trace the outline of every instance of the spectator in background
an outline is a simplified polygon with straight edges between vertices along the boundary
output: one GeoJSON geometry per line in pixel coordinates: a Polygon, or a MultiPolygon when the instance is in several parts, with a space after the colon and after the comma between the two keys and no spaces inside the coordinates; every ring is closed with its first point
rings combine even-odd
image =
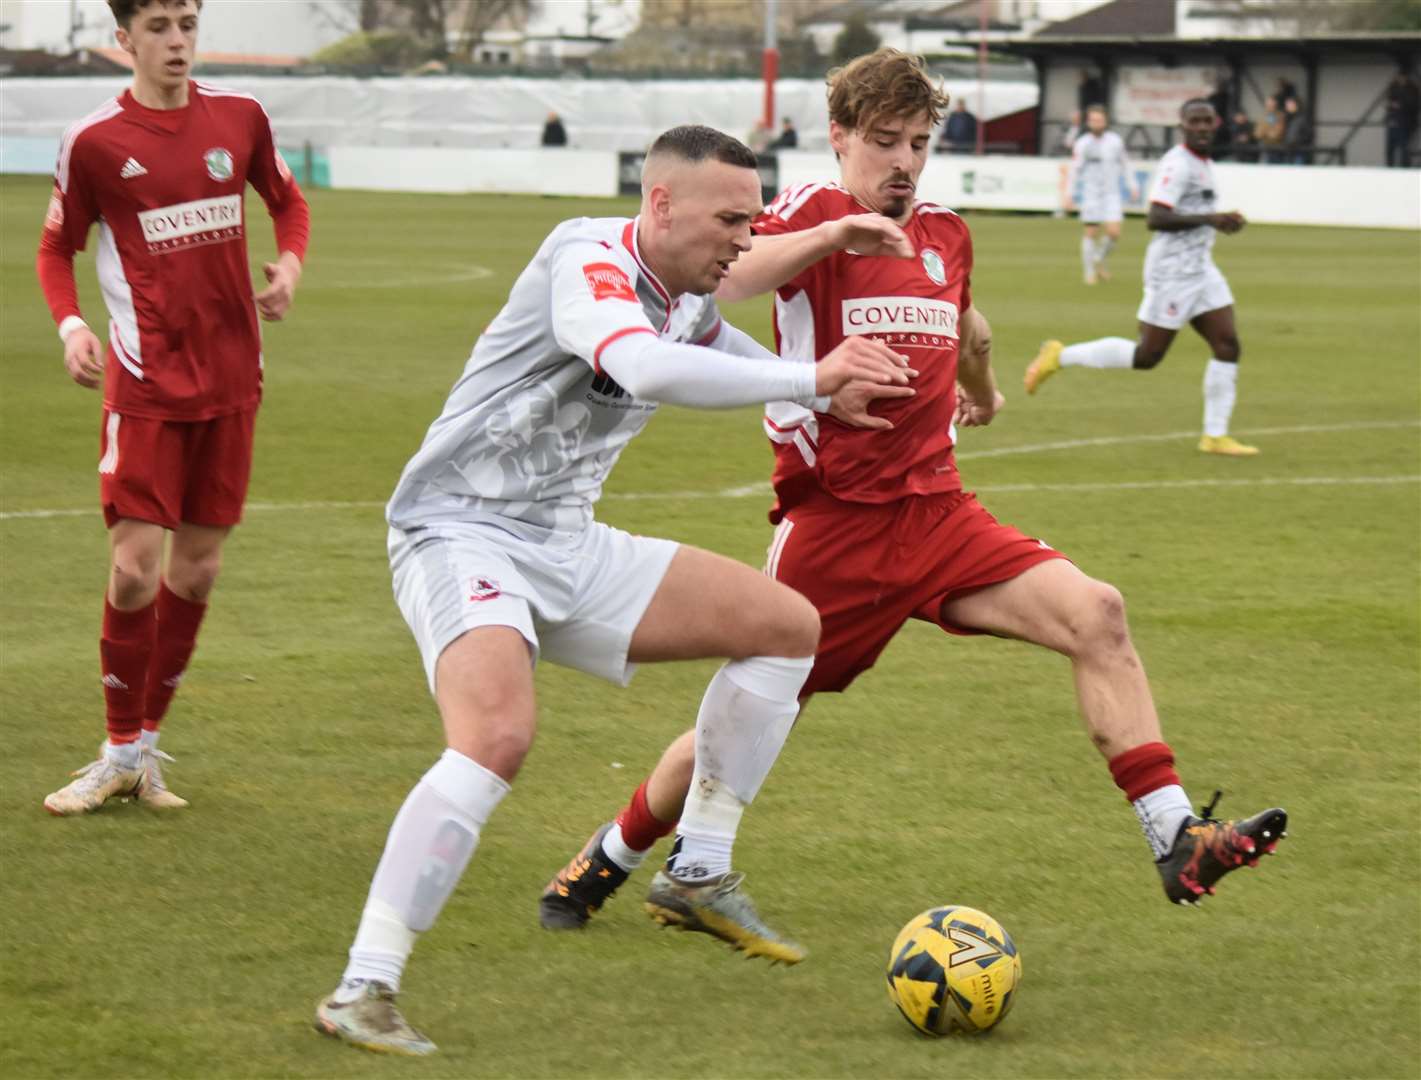
{"type": "Polygon", "coordinates": [[[1227,71],[1219,71],[1215,73],[1214,91],[1206,98],[1214,108],[1219,123],[1215,130],[1212,151],[1212,155],[1216,160],[1228,158],[1232,144],[1232,125],[1230,119],[1233,115],[1230,76],[1227,71]]]}
{"type": "Polygon", "coordinates": [[[793,120],[789,117],[784,117],[782,121],[782,128],[780,134],[771,145],[770,149],[794,149],[798,147],[798,136],[793,120]]]}
{"type": "Polygon", "coordinates": [[[1277,80],[1273,96],[1277,103],[1279,108],[1285,108],[1287,101],[1298,97],[1297,91],[1293,83],[1286,78],[1280,76],[1277,80]]]}
{"type": "Polygon", "coordinates": [[[1264,113],[1255,126],[1254,132],[1257,143],[1261,150],[1261,161],[1265,163],[1279,163],[1282,159],[1282,149],[1286,125],[1285,116],[1276,97],[1271,96],[1265,100],[1264,113]]]}
{"type": "Polygon", "coordinates": [[[1078,88],[1078,107],[1082,114],[1092,105],[1106,105],[1106,91],[1104,78],[1098,73],[1089,69],[1081,70],[1078,88]]]}
{"type": "Polygon", "coordinates": [[[952,153],[973,153],[976,147],[978,123],[977,118],[967,108],[965,101],[959,97],[955,108],[950,113],[943,129],[939,145],[952,153]]]}
{"type": "Polygon", "coordinates": [[[568,141],[567,133],[559,115],[555,112],[549,112],[541,136],[541,145],[547,147],[559,147],[566,146],[568,141]]]}
{"type": "Polygon", "coordinates": [[[1284,159],[1288,164],[1306,165],[1312,163],[1313,128],[1300,100],[1295,96],[1286,100],[1283,107],[1284,119],[1284,134],[1283,139],[1285,154],[1284,159]]]}
{"type": "Polygon", "coordinates": [[[1407,167],[1409,163],[1411,140],[1417,128],[1418,116],[1421,112],[1421,89],[1414,78],[1406,70],[1399,70],[1387,89],[1385,104],[1386,161],[1388,167],[1407,167]]]}
{"type": "Polygon", "coordinates": [[[773,129],[763,118],[755,122],[745,141],[747,146],[757,155],[766,154],[775,140],[773,129]]]}
{"type": "Polygon", "coordinates": [[[1073,153],[1076,141],[1082,133],[1082,122],[1083,114],[1081,110],[1076,110],[1071,114],[1069,123],[1062,136],[1061,143],[1058,150],[1069,155],[1073,153]]]}
{"type": "Polygon", "coordinates": [[[1235,110],[1230,128],[1230,146],[1233,159],[1242,163],[1258,162],[1258,143],[1254,130],[1254,125],[1244,109],[1235,110]]]}

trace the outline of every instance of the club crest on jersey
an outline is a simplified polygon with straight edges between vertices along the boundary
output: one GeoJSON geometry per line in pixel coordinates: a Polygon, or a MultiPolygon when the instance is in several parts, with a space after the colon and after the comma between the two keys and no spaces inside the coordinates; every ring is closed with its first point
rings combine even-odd
{"type": "Polygon", "coordinates": [[[501,589],[498,582],[494,579],[482,577],[470,578],[468,601],[473,602],[481,602],[496,599],[501,595],[501,589]]]}
{"type": "Polygon", "coordinates": [[[224,148],[216,147],[207,150],[204,155],[204,160],[208,174],[214,181],[223,182],[231,179],[234,173],[233,155],[224,148]]]}
{"type": "Polygon", "coordinates": [[[921,256],[922,264],[927,275],[936,285],[944,285],[946,281],[946,273],[944,261],[938,253],[931,249],[924,249],[921,256]]]}
{"type": "Polygon", "coordinates": [[[617,264],[597,262],[583,265],[583,271],[586,282],[596,301],[610,299],[636,301],[636,295],[633,287],[625,272],[617,264]]]}

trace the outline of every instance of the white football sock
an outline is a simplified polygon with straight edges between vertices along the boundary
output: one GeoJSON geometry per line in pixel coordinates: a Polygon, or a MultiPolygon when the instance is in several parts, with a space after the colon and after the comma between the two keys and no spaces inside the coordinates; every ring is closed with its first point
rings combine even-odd
{"type": "Polygon", "coordinates": [[[115,764],[119,768],[126,770],[131,770],[139,768],[141,761],[141,741],[136,740],[128,743],[115,744],[110,741],[105,742],[103,750],[104,757],[115,764]]]}
{"type": "Polygon", "coordinates": [[[395,817],[382,858],[376,868],[343,981],[362,979],[384,982],[396,990],[418,932],[430,929],[476,848],[480,830],[510,787],[503,779],[455,750],[447,749],[439,760],[417,783],[395,817]]]}
{"type": "Polygon", "coordinates": [[[1120,337],[1108,337],[1064,347],[1060,355],[1061,366],[1081,366],[1105,369],[1110,368],[1132,368],[1136,346],[1134,342],[1120,337]]]}
{"type": "Polygon", "coordinates": [[[676,845],[667,867],[675,877],[685,880],[713,880],[730,871],[733,840],[744,808],[753,800],[783,746],[798,712],[798,694],[812,667],[814,658],[759,657],[728,663],[719,670],[707,688],[697,717],[695,770],[677,830],[676,845]]]}
{"type": "Polygon", "coordinates": [[[615,822],[601,840],[601,849],[608,859],[622,869],[630,872],[641,865],[650,849],[639,851],[633,849],[626,843],[619,822],[615,822]]]}
{"type": "Polygon", "coordinates": [[[1115,247],[1116,241],[1107,234],[1103,234],[1097,238],[1096,262],[1098,266],[1103,266],[1106,260],[1115,247]]]}
{"type": "Polygon", "coordinates": [[[1086,276],[1093,275],[1095,268],[1096,257],[1094,240],[1082,234],[1080,251],[1083,270],[1086,276]]]}
{"type": "Polygon", "coordinates": [[[147,749],[156,749],[158,744],[160,732],[156,730],[143,729],[141,733],[140,740],[141,746],[147,749]]]}
{"type": "Polygon", "coordinates": [[[1145,835],[1157,860],[1168,854],[1172,847],[1180,826],[1193,812],[1187,796],[1181,786],[1174,784],[1159,788],[1134,801],[1133,806],[1145,835]]]}
{"type": "Polygon", "coordinates": [[[1226,362],[1211,358],[1206,366],[1203,384],[1204,410],[1203,431],[1206,436],[1217,437],[1227,435],[1230,421],[1236,400],[1238,367],[1237,362],[1226,362]]]}

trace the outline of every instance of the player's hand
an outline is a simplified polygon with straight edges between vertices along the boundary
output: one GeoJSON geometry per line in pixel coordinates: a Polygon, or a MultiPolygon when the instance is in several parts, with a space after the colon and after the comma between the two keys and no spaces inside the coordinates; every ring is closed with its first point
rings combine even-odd
{"type": "Polygon", "coordinates": [[[1063,209],[1068,213],[1074,213],[1077,209],[1077,205],[1074,199],[1068,196],[1063,200],[1063,209]]]}
{"type": "Polygon", "coordinates": [[[263,271],[270,285],[254,297],[261,317],[268,321],[280,321],[288,311],[293,301],[295,288],[300,276],[300,265],[293,255],[283,255],[277,262],[264,264],[263,271]]]}
{"type": "Polygon", "coordinates": [[[909,367],[907,357],[896,352],[882,342],[857,335],[848,337],[816,364],[816,396],[834,395],[850,382],[857,379],[883,385],[906,385],[909,379],[917,375],[917,371],[909,367]]]}
{"type": "Polygon", "coordinates": [[[974,396],[964,389],[960,383],[957,386],[957,396],[954,423],[960,427],[986,426],[991,423],[995,416],[1005,406],[1005,396],[994,387],[989,400],[974,396]]]}
{"type": "Polygon", "coordinates": [[[832,223],[832,234],[835,250],[850,250],[862,256],[892,256],[911,259],[915,253],[912,243],[902,229],[890,219],[880,214],[865,213],[841,218],[832,223]]]}
{"type": "Polygon", "coordinates": [[[875,400],[912,397],[916,392],[913,388],[891,384],[887,385],[857,380],[848,383],[832,396],[828,414],[851,426],[881,430],[891,430],[894,426],[888,419],[870,414],[867,409],[875,400]]]}
{"type": "Polygon", "coordinates": [[[64,364],[69,375],[76,383],[87,388],[97,388],[102,381],[104,369],[104,349],[95,334],[86,326],[78,326],[68,334],[64,342],[64,364]]]}
{"type": "Polygon", "coordinates": [[[1211,224],[1217,229],[1227,235],[1239,232],[1246,223],[1244,216],[1236,211],[1230,212],[1218,213],[1211,215],[1211,224]]]}

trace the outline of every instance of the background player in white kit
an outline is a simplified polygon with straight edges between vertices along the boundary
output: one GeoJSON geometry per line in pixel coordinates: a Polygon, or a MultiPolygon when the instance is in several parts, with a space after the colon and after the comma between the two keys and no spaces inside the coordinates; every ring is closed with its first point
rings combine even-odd
{"type": "Polygon", "coordinates": [[[1045,342],[1025,373],[1025,390],[1033,395],[1044,381],[1066,366],[1151,370],[1163,360],[1176,334],[1186,322],[1209,344],[1213,354],[1205,370],[1203,434],[1197,448],[1202,452],[1247,457],[1260,451],[1231,437],[1227,432],[1235,404],[1240,346],[1236,330],[1231,290],[1211,257],[1216,233],[1235,234],[1246,225],[1242,213],[1216,211],[1217,192],[1209,153],[1218,119],[1213,107],[1206,99],[1192,99],[1181,106],[1181,125],[1184,141],[1162,157],[1149,194],[1148,227],[1155,232],[1147,251],[1144,269],[1144,295],[1138,314],[1139,342],[1112,336],[1066,347],[1056,339],[1045,342]]]}
{"type": "Polygon", "coordinates": [[[756,794],[788,735],[819,636],[818,616],[799,594],[738,562],[673,542],[631,535],[594,521],[592,508],[618,455],[660,403],[726,408],[788,397],[870,427],[862,381],[850,391],[857,405],[843,410],[826,398],[859,379],[887,394],[910,394],[905,360],[881,342],[854,337],[818,365],[782,360],[721,320],[711,296],[751,240],[750,221],[762,210],[755,155],[736,140],[706,127],[685,125],[658,137],[645,162],[641,215],[635,219],[575,219],[556,227],[514,285],[507,303],[485,332],[421,447],[405,469],[387,508],[395,597],[419,644],[449,747],[412,791],[393,822],[340,986],[317,1009],[317,1029],[368,1049],[427,1055],[435,1046],[403,1021],[394,1000],[416,934],[430,928],[473,853],[481,829],[507,791],[531,744],[535,724],[533,668],[538,655],[624,685],[638,662],[729,656],[708,687],[697,718],[696,786],[681,820],[678,877],[658,876],[661,903],[688,929],[711,932],[750,954],[795,963],[804,952],[763,925],[729,867],[739,815],[756,794]]]}
{"type": "Polygon", "coordinates": [[[1132,201],[1138,198],[1138,189],[1131,176],[1131,165],[1123,139],[1108,128],[1107,112],[1103,105],[1093,105],[1087,111],[1087,130],[1075,140],[1064,192],[1064,204],[1067,211],[1078,210],[1083,227],[1081,258],[1085,284],[1092,285],[1099,279],[1109,280],[1110,275],[1105,261],[1119,239],[1123,217],[1122,184],[1128,183],[1132,201]],[[1077,189],[1080,193],[1079,203],[1075,202],[1077,189]]]}

